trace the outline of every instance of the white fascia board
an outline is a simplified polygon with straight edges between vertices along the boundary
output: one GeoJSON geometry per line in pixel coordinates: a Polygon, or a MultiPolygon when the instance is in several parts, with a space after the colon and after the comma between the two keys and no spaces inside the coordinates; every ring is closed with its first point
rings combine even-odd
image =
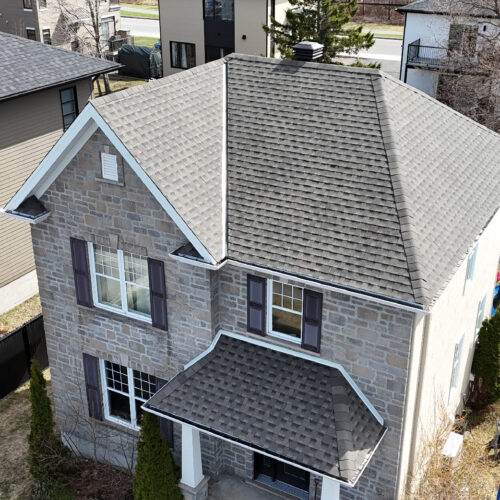
{"type": "Polygon", "coordinates": [[[243,335],[223,330],[219,330],[210,347],[204,351],[184,366],[184,370],[189,368],[214,350],[215,347],[221,336],[224,335],[241,341],[250,343],[258,346],[289,355],[339,370],[354,390],[376,419],[380,425],[384,425],[384,420],[377,410],[373,406],[368,399],[347,372],[342,365],[337,363],[314,356],[278,345],[243,335]]]}
{"type": "Polygon", "coordinates": [[[19,215],[7,212],[2,208],[0,208],[0,214],[10,218],[18,220],[29,223],[30,224],[37,224],[48,218],[51,214],[50,212],[47,212],[40,216],[35,218],[26,217],[19,215]]]}
{"type": "Polygon", "coordinates": [[[136,174],[202,257],[210,264],[216,264],[215,260],[142,168],[90,102],[84,109],[46,156],[28,179],[3,209],[7,211],[14,211],[27,198],[32,195],[40,198],[99,127],[102,131],[136,174]]]}

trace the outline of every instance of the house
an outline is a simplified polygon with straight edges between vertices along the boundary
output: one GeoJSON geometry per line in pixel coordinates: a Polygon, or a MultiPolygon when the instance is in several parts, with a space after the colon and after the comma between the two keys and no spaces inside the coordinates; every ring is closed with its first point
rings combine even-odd
{"type": "MultiPolygon", "coordinates": [[[[111,62],[70,52],[5,33],[0,33],[0,44],[2,48],[0,55],[0,150],[0,204],[5,204],[16,192],[84,107],[92,95],[93,78],[117,69],[119,65],[111,62]]],[[[5,311],[36,293],[37,286],[29,225],[21,220],[1,218],[0,223],[0,313],[5,311]]]]}
{"type": "MultiPolygon", "coordinates": [[[[92,32],[91,23],[91,16],[86,0],[2,0],[0,7],[0,32],[4,32],[49,44],[81,52],[89,52],[90,46],[96,43],[89,40],[88,29],[92,32]]],[[[120,6],[118,0],[100,0],[99,5],[101,34],[104,43],[119,29],[120,17],[120,6]]]]}
{"type": "Polygon", "coordinates": [[[163,66],[165,76],[218,59],[233,52],[245,53],[263,56],[269,56],[276,51],[273,43],[263,30],[262,25],[271,23],[271,16],[281,22],[285,20],[285,14],[290,5],[286,0],[163,0],[159,0],[160,24],[160,32],[163,51],[163,66]]]}
{"type": "Polygon", "coordinates": [[[405,15],[405,24],[400,76],[401,80],[421,90],[463,113],[495,130],[499,130],[500,110],[500,90],[498,86],[498,77],[492,76],[491,71],[499,71],[487,58],[492,57],[497,59],[500,48],[497,41],[500,30],[500,11],[491,3],[492,9],[478,8],[488,3],[459,1],[447,2],[436,0],[419,0],[397,10],[405,15]]]}
{"type": "Polygon", "coordinates": [[[138,87],[91,101],[2,212],[30,221],[44,317],[57,423],[67,443],[107,461],[130,465],[143,411],[155,413],[182,469],[181,485],[186,499],[206,498],[208,480],[224,472],[305,498],[381,499],[402,498],[408,474],[417,470],[420,447],[437,421],[441,403],[451,419],[460,408],[467,388],[477,329],[490,309],[500,251],[499,174],[500,136],[411,87],[377,70],[235,54],[138,87]]]}

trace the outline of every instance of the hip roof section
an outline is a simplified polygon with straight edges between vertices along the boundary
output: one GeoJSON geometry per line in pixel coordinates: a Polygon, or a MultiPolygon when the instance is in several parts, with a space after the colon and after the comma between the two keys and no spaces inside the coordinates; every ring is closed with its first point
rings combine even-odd
{"type": "Polygon", "coordinates": [[[120,64],[90,56],[81,54],[13,35],[0,32],[0,69],[0,101],[9,99],[46,88],[116,70],[122,66],[120,64]]]}

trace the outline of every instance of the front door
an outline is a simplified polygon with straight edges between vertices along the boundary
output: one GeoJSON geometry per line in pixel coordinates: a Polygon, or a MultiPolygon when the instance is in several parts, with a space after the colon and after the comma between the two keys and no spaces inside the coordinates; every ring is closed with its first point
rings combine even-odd
{"type": "Polygon", "coordinates": [[[279,481],[290,485],[305,491],[309,491],[310,473],[304,470],[263,455],[256,453],[254,455],[254,478],[256,479],[261,475],[267,476],[273,482],[279,481]]]}

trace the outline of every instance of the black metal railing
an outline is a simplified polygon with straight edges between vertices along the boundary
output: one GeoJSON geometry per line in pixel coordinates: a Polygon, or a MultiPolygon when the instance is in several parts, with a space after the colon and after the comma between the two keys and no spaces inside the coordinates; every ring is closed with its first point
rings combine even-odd
{"type": "Polygon", "coordinates": [[[420,39],[408,44],[407,64],[423,66],[437,66],[437,67],[449,65],[450,61],[449,49],[438,47],[420,45],[420,39]]]}

